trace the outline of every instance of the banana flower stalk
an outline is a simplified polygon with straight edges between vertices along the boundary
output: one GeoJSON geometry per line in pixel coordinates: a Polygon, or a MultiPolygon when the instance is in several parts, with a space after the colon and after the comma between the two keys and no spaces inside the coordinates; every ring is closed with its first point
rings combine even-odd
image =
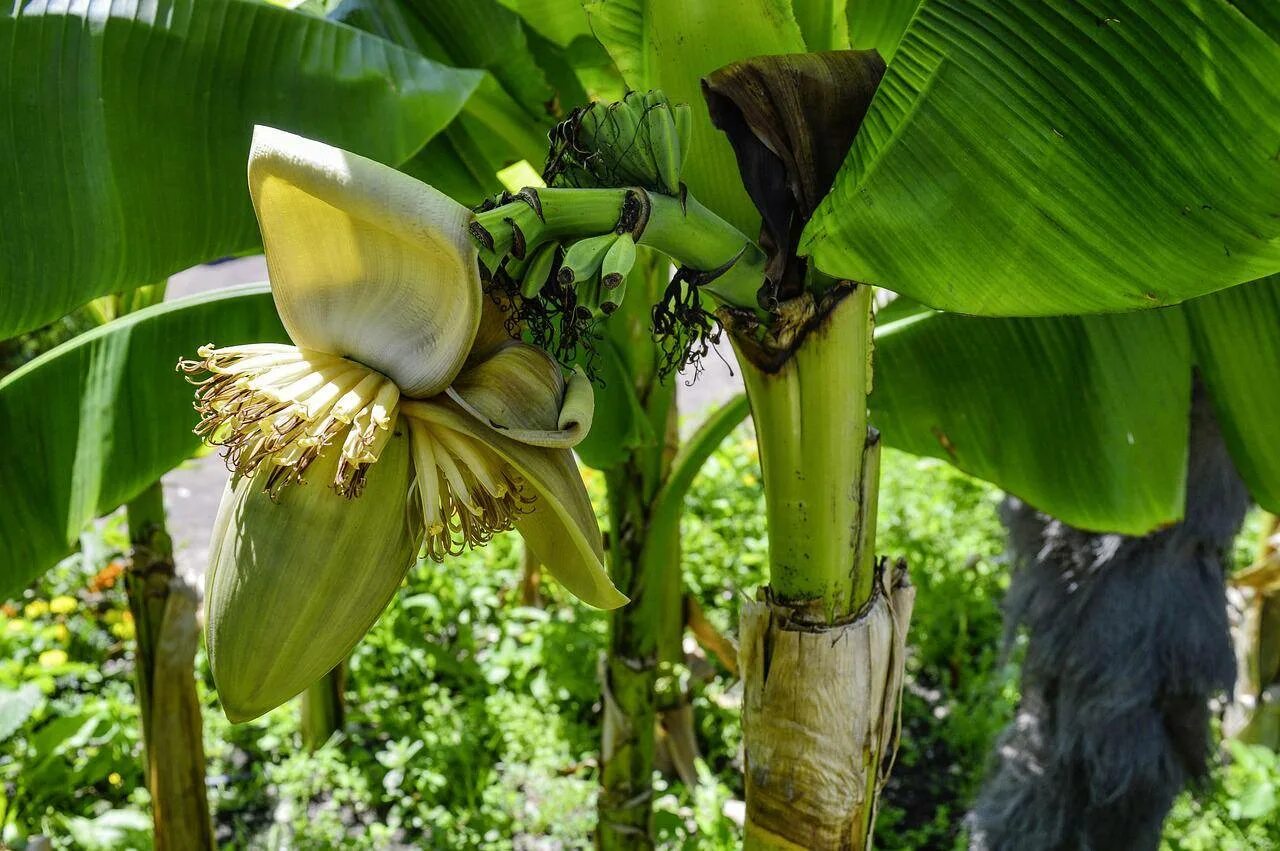
{"type": "Polygon", "coordinates": [[[482,294],[475,250],[467,232],[473,214],[429,186],[364,157],[270,128],[256,128],[247,172],[277,310],[294,345],[207,346],[178,366],[197,384],[198,432],[211,444],[224,446],[231,477],[215,523],[207,585],[207,647],[223,709],[233,722],[253,719],[296,695],[344,659],[388,604],[419,551],[439,563],[513,528],[568,589],[590,605],[610,609],[627,602],[606,576],[599,528],[570,450],[590,429],[594,402],[590,382],[579,372],[566,379],[557,363],[542,350],[509,337],[499,307],[482,294]]]}

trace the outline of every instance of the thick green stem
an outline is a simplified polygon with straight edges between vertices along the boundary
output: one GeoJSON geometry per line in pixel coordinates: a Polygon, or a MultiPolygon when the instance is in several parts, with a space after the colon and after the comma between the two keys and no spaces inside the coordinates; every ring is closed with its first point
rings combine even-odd
{"type": "Polygon", "coordinates": [[[876,444],[868,439],[866,397],[871,389],[871,288],[859,287],[840,301],[826,316],[802,316],[795,352],[780,363],[757,364],[761,357],[738,345],[744,380],[758,437],[770,536],[770,589],[779,603],[812,605],[830,623],[856,611],[871,597],[874,571],[868,569],[867,554],[855,550],[874,549],[874,519],[864,524],[861,513],[872,505],[877,483],[864,480],[864,457],[876,444]]]}
{"type": "Polygon", "coordinates": [[[194,658],[198,637],[196,592],[175,573],[172,544],[166,530],[162,488],[158,481],[126,505],[132,553],[125,585],[136,631],[136,685],[141,712],[148,784],[151,795],[155,848],[163,851],[214,848],[206,790],[201,711],[194,678],[194,658]]]}
{"type": "Polygon", "coordinates": [[[342,729],[345,717],[344,692],[346,673],[345,661],[304,690],[300,704],[300,729],[303,746],[310,751],[316,750],[325,744],[334,734],[342,729]]]}
{"type": "Polygon", "coordinates": [[[869,848],[878,796],[895,753],[906,634],[913,595],[900,564],[887,573],[874,554],[879,462],[879,436],[867,426],[867,400],[871,379],[871,288],[844,286],[815,301],[809,294],[782,306],[778,320],[762,339],[750,328],[733,334],[755,423],[763,474],[770,538],[770,586],[743,607],[740,631],[747,800],[746,847],[852,851],[869,848]]]}
{"type": "MultiPolygon", "coordinates": [[[[677,199],[655,193],[646,193],[650,210],[637,244],[651,247],[679,265],[705,272],[724,269],[724,273],[702,287],[704,291],[726,305],[757,311],[756,294],[763,278],[764,256],[754,242],[688,195],[683,206],[677,199]]],[[[487,260],[506,255],[521,240],[526,253],[545,241],[577,239],[614,231],[637,199],[636,190],[544,188],[526,190],[529,200],[518,200],[476,215],[473,230],[487,260]]]]}
{"type": "MultiPolygon", "coordinates": [[[[670,662],[672,639],[678,648],[681,612],[678,537],[667,536],[661,541],[652,541],[650,520],[655,501],[670,464],[674,444],[675,384],[658,382],[656,351],[648,332],[647,298],[627,299],[606,329],[655,434],[667,437],[631,451],[623,463],[605,471],[610,520],[609,551],[612,578],[632,602],[611,614],[609,649],[604,664],[605,707],[601,751],[601,783],[597,845],[603,849],[652,849],[652,809],[655,750],[656,691],[661,663],[670,662]]],[[[642,282],[650,295],[665,285],[665,261],[648,256],[642,282]]]]}

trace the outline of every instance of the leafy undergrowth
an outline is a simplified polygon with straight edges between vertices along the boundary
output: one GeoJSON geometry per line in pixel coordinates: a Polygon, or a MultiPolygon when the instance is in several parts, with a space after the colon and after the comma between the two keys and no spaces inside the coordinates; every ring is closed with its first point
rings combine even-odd
{"type": "MultiPolygon", "coordinates": [[[[204,699],[209,781],[219,840],[227,848],[337,848],[548,849],[589,847],[594,814],[599,706],[597,672],[606,632],[606,616],[573,603],[552,581],[543,582],[543,608],[519,605],[520,543],[507,535],[486,549],[441,567],[430,564],[413,569],[400,595],[350,659],[347,729],[314,754],[300,749],[296,704],[284,707],[255,722],[233,727],[221,716],[203,658],[196,660],[204,699]]],[[[116,558],[125,542],[117,519],[85,539],[84,552],[66,561],[0,616],[0,797],[5,843],[20,848],[28,834],[45,833],[57,848],[146,848],[148,820],[139,759],[138,717],[131,696],[131,632],[116,558]]],[[[917,590],[901,752],[880,814],[877,845],[888,850],[962,848],[960,824],[994,737],[1016,702],[1016,667],[1001,664],[999,601],[1006,583],[995,491],[942,465],[890,452],[885,459],[878,549],[908,558],[917,590]]],[[[731,635],[743,593],[762,581],[767,546],[754,443],[742,430],[713,456],[691,494],[683,539],[686,581],[713,625],[731,635]]],[[[704,781],[695,791],[662,779],[655,822],[663,848],[736,849],[742,788],[738,685],[713,657],[689,666],[704,781]]],[[[1271,753],[1237,749],[1199,800],[1181,799],[1170,822],[1168,851],[1275,847],[1280,837],[1276,804],[1280,765],[1271,753]]],[[[598,498],[601,477],[587,473],[598,498]]]]}

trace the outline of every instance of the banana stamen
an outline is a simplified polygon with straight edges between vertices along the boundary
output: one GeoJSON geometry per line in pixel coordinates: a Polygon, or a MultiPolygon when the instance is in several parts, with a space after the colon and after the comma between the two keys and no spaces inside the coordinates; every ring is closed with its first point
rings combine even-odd
{"type": "Polygon", "coordinates": [[[517,515],[528,512],[535,498],[525,494],[523,478],[497,454],[479,441],[461,433],[407,416],[415,478],[413,488],[424,517],[424,552],[438,562],[489,542],[496,534],[513,529],[517,515]]]}
{"type": "Polygon", "coordinates": [[[400,395],[398,387],[387,377],[362,365],[340,357],[284,345],[266,344],[216,348],[212,344],[200,347],[197,360],[179,360],[178,367],[197,388],[195,407],[202,417],[195,431],[211,444],[225,446],[227,467],[238,476],[251,475],[267,464],[266,491],[275,499],[285,487],[300,481],[326,445],[341,439],[341,456],[332,486],[349,499],[361,495],[369,467],[376,461],[391,435],[400,395]]]}

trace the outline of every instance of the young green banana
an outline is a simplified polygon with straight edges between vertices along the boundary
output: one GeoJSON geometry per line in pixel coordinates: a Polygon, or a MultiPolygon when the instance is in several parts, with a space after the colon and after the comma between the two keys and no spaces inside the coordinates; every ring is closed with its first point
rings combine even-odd
{"type": "Polygon", "coordinates": [[[600,306],[600,312],[605,316],[612,314],[622,303],[626,293],[627,287],[627,282],[624,278],[621,283],[611,288],[601,288],[600,306]]]}
{"type": "Polygon", "coordinates": [[[631,234],[625,233],[618,236],[603,258],[601,266],[601,278],[603,287],[610,290],[619,286],[630,272],[636,260],[636,244],[631,234]]]}
{"type": "Polygon", "coordinates": [[[676,194],[680,183],[681,167],[683,160],[681,140],[671,106],[661,90],[652,90],[644,94],[644,122],[648,132],[648,150],[653,160],[660,186],[668,194],[676,194]]]}
{"type": "Polygon", "coordinates": [[[606,254],[619,237],[617,233],[611,232],[594,237],[587,238],[576,242],[567,250],[557,278],[562,285],[571,285],[578,281],[584,281],[598,273],[606,254]]]}
{"type": "Polygon", "coordinates": [[[535,298],[543,287],[552,277],[559,249],[559,244],[553,241],[540,245],[529,260],[521,278],[521,293],[526,298],[535,298]]]}
{"type": "Polygon", "coordinates": [[[692,130],[692,113],[688,103],[678,103],[671,106],[680,147],[680,164],[681,170],[689,152],[692,130]]]}
{"type": "Polygon", "coordinates": [[[588,278],[580,279],[575,286],[577,301],[574,313],[575,319],[580,323],[585,324],[598,317],[602,314],[601,305],[601,295],[602,289],[599,278],[595,275],[588,278]]]}

